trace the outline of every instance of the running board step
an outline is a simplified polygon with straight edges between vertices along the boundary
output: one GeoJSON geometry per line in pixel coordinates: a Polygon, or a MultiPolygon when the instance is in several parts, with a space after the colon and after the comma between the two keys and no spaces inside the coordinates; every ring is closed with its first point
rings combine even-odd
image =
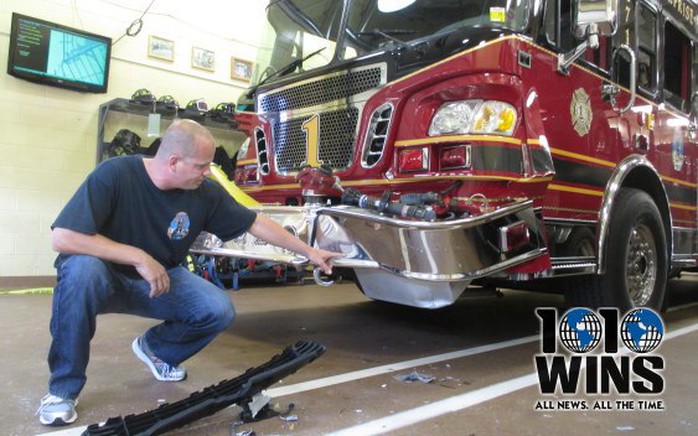
{"type": "Polygon", "coordinates": [[[555,257],[551,258],[552,268],[555,276],[572,275],[595,273],[597,269],[597,262],[595,257],[591,256],[578,256],[576,257],[555,257]]]}
{"type": "Polygon", "coordinates": [[[215,413],[234,404],[242,405],[250,402],[255,395],[311,362],[324,353],[326,349],[323,345],[313,341],[302,340],[287,348],[263,365],[249,369],[243,374],[233,379],[225,380],[196,392],[184,399],[171,404],[164,404],[154,410],[142,413],[109,418],[103,425],[97,424],[89,425],[81,435],[85,436],[100,435],[118,436],[135,435],[152,435],[161,434],[215,413]]]}

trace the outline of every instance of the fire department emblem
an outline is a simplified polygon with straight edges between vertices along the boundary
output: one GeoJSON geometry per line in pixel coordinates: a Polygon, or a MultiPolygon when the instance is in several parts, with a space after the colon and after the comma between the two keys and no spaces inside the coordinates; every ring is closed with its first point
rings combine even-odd
{"type": "Polygon", "coordinates": [[[585,136],[590,130],[592,118],[592,111],[589,97],[583,88],[576,89],[572,96],[570,107],[571,118],[575,131],[581,136],[585,136]]]}
{"type": "Polygon", "coordinates": [[[684,148],[683,139],[680,134],[675,134],[672,143],[672,161],[675,171],[681,171],[684,164],[685,160],[684,148]]]}

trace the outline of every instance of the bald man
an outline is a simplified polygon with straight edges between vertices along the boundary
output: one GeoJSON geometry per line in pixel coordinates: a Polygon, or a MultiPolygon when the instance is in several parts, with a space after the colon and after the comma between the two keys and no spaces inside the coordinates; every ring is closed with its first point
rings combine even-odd
{"type": "Polygon", "coordinates": [[[235,313],[230,297],[213,284],[192,273],[182,265],[191,245],[202,230],[213,233],[223,240],[230,240],[248,231],[257,237],[305,256],[327,273],[331,273],[331,261],[337,254],[311,247],[289,233],[273,221],[241,206],[216,183],[207,178],[215,151],[215,140],[207,129],[192,120],[176,120],[166,131],[156,155],[152,158],[140,156],[123,156],[105,160],[91,173],[69,201],[52,226],[52,248],[59,253],[55,262],[57,276],[50,327],[52,338],[48,359],[51,374],[48,394],[42,399],[38,412],[40,422],[45,425],[67,425],[77,420],[77,398],[85,384],[90,342],[95,332],[96,315],[104,313],[128,313],[164,321],[134,339],[131,350],[151,371],[157,380],[173,382],[183,380],[187,371],[180,364],[199,351],[232,323],[235,313]]]}

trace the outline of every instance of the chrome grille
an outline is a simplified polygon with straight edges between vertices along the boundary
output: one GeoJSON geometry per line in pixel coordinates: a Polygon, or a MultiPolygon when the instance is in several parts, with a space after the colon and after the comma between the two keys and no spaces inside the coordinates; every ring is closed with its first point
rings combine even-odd
{"type": "MultiPolygon", "coordinates": [[[[338,170],[347,168],[352,161],[359,111],[356,107],[350,107],[345,109],[319,114],[319,160],[333,169],[338,170]]],[[[273,140],[277,171],[284,173],[297,172],[306,160],[306,140],[302,125],[312,116],[307,116],[273,124],[273,140]]]]}
{"type": "Polygon", "coordinates": [[[264,133],[262,129],[258,127],[254,132],[257,155],[260,167],[259,168],[259,172],[263,175],[269,175],[269,164],[268,162],[269,158],[267,152],[266,139],[264,133]]]}
{"type": "Polygon", "coordinates": [[[390,128],[393,111],[393,107],[391,103],[387,103],[375,110],[371,118],[371,121],[362,158],[362,165],[368,168],[374,167],[382,157],[390,128]]]}
{"type": "Polygon", "coordinates": [[[333,101],[340,100],[376,88],[382,84],[382,69],[379,65],[371,68],[355,70],[336,75],[271,92],[272,93],[260,95],[258,108],[261,113],[278,112],[288,110],[310,107],[333,101]]]}

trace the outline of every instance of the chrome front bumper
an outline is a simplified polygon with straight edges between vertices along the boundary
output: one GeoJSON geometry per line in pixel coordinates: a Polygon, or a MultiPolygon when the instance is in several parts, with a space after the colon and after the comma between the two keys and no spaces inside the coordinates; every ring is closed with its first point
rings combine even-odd
{"type": "MultiPolygon", "coordinates": [[[[345,257],[334,260],[334,266],[361,269],[379,269],[405,278],[433,282],[467,281],[494,274],[537,257],[546,251],[543,239],[541,221],[536,217],[530,200],[514,203],[482,215],[448,221],[428,222],[397,219],[366,210],[347,206],[317,207],[261,207],[254,210],[266,215],[300,238],[323,249],[343,253],[345,257]],[[505,250],[501,238],[502,229],[523,223],[528,233],[528,242],[512,250],[505,250]]],[[[194,253],[243,258],[289,264],[300,267],[308,263],[307,259],[259,240],[249,234],[224,243],[211,234],[202,233],[190,250],[194,253]]]]}

